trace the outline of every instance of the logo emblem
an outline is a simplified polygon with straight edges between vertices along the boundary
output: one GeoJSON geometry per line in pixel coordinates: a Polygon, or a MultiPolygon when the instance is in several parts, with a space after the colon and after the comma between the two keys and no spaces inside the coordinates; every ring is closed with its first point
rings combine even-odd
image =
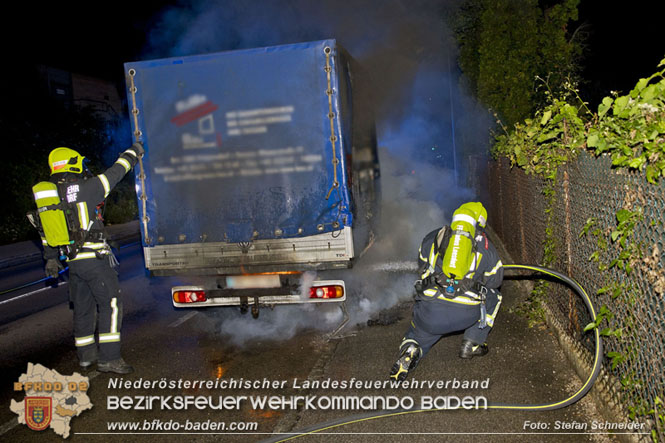
{"type": "Polygon", "coordinates": [[[27,426],[31,429],[37,431],[41,431],[48,428],[52,417],[52,397],[25,397],[25,418],[27,426]]]}

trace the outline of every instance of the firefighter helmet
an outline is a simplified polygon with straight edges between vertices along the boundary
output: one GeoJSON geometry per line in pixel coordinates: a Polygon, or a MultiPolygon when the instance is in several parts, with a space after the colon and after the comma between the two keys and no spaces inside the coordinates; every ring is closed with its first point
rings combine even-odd
{"type": "Polygon", "coordinates": [[[64,172],[79,173],[83,173],[83,161],[85,158],[75,151],[69,148],[63,147],[59,147],[51,151],[48,158],[51,174],[51,175],[64,172]]]}
{"type": "Polygon", "coordinates": [[[485,228],[487,223],[487,211],[484,207],[481,202],[469,202],[459,206],[462,208],[469,209],[475,213],[475,217],[477,224],[477,226],[481,228],[485,228]]]}
{"type": "Polygon", "coordinates": [[[487,223],[487,211],[482,204],[483,203],[477,202],[477,208],[476,213],[478,222],[478,226],[482,228],[485,228],[487,223]]]}

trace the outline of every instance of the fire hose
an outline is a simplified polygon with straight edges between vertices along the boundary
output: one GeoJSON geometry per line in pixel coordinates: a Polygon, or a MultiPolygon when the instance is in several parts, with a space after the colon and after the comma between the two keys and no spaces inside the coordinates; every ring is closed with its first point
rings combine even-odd
{"type": "MultiPolygon", "coordinates": [[[[592,387],[600,372],[603,347],[599,329],[594,328],[595,348],[592,370],[580,389],[571,396],[563,400],[541,404],[521,405],[517,404],[491,403],[487,405],[487,409],[521,410],[542,411],[560,409],[571,405],[583,398],[592,387]]],[[[266,442],[282,442],[351,424],[363,422],[376,419],[416,413],[442,411],[446,408],[434,409],[418,409],[414,408],[385,411],[380,411],[367,414],[362,414],[346,417],[312,426],[293,433],[289,433],[289,436],[279,435],[272,439],[266,440],[266,442]]],[[[588,311],[592,322],[596,322],[596,312],[589,296],[584,288],[572,278],[555,270],[533,265],[510,264],[502,266],[507,270],[518,269],[539,272],[567,283],[582,299],[588,311]]]]}

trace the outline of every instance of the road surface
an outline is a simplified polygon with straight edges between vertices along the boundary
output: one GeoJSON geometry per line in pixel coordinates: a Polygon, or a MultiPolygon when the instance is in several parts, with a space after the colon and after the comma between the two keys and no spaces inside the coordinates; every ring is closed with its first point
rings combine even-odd
{"type": "MultiPolygon", "coordinates": [[[[567,409],[545,412],[462,409],[395,414],[376,419],[381,400],[420,406],[430,398],[442,402],[466,397],[504,403],[533,404],[568,398],[581,384],[553,336],[545,327],[529,329],[524,318],[510,311],[526,297],[517,281],[504,282],[504,305],[490,338],[490,354],[467,362],[456,357],[461,335],[444,337],[409,377],[420,385],[402,389],[384,385],[410,317],[412,275],[372,270],[358,266],[348,304],[353,320],[335,337],[329,335],[341,320],[340,310],[334,306],[282,307],[262,310],[258,321],[234,308],[219,308],[213,311],[174,309],[169,301],[171,286],[181,281],[174,278],[150,278],[145,275],[140,245],[129,243],[120,250],[120,280],[124,298],[123,355],[136,369],[132,375],[120,376],[79,370],[73,345],[71,312],[68,305],[66,280],[58,287],[44,289],[43,283],[1,296],[0,302],[30,294],[0,305],[0,378],[0,442],[63,441],[51,430],[35,432],[18,423],[9,406],[11,399],[21,401],[25,395],[11,388],[30,363],[38,363],[67,376],[77,371],[90,378],[89,396],[94,407],[72,419],[70,442],[123,442],[182,441],[185,433],[190,441],[278,441],[297,436],[293,441],[527,441],[616,441],[605,432],[591,429],[602,420],[589,396],[567,409]],[[175,397],[209,398],[207,407],[179,409],[172,402],[175,397]],[[223,423],[227,430],[209,430],[213,423],[223,423]],[[300,435],[301,430],[320,430],[317,434],[300,435]],[[467,389],[462,383],[479,383],[476,389],[467,389]]],[[[7,268],[0,274],[3,289],[42,278],[40,262],[7,268]]]]}

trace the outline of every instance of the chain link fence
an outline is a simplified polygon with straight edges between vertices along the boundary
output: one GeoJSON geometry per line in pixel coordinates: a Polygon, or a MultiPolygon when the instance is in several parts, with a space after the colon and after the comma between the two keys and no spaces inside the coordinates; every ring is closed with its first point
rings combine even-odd
{"type": "MultiPolygon", "coordinates": [[[[611,158],[604,156],[596,158],[584,153],[577,160],[561,168],[557,177],[550,227],[554,241],[554,262],[548,266],[571,276],[581,283],[591,295],[597,311],[604,305],[614,314],[600,326],[608,332],[621,331],[604,338],[605,350],[604,371],[616,380],[616,384],[608,383],[610,399],[627,414],[636,409],[640,416],[655,406],[657,397],[664,401],[665,385],[665,226],[665,184],[653,185],[647,182],[643,173],[611,169],[611,158]],[[611,233],[618,228],[617,210],[637,211],[640,207],[642,214],[626,244],[635,243],[640,251],[627,263],[632,269],[629,274],[618,266],[609,266],[623,250],[618,241],[611,241],[611,233]]],[[[486,178],[472,183],[488,210],[488,223],[500,237],[517,264],[542,264],[548,219],[544,180],[524,173],[520,168],[511,168],[508,159],[485,162],[475,157],[471,162],[471,170],[486,178]]],[[[589,359],[594,343],[592,334],[583,330],[590,320],[584,305],[577,295],[562,285],[550,284],[544,301],[546,310],[565,335],[588,351],[589,359]]],[[[654,419],[653,414],[645,419],[654,419]]]]}

